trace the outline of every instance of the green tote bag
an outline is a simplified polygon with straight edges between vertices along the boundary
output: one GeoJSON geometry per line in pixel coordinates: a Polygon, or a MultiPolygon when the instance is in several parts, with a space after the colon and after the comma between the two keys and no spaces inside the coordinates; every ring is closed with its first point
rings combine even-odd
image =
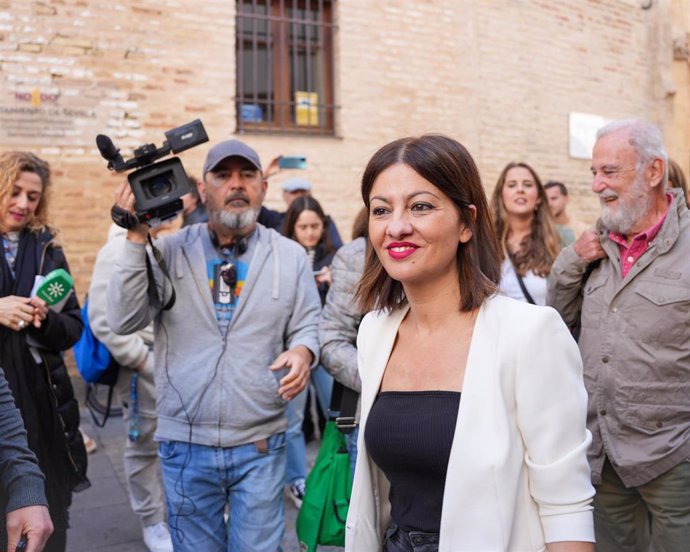
{"type": "Polygon", "coordinates": [[[325,427],[322,441],[316,461],[306,481],[306,492],[297,518],[296,529],[301,550],[305,552],[313,552],[317,550],[317,545],[343,546],[345,538],[345,523],[349,506],[349,501],[352,488],[352,477],[346,444],[345,435],[336,429],[335,422],[329,421],[325,427]]]}

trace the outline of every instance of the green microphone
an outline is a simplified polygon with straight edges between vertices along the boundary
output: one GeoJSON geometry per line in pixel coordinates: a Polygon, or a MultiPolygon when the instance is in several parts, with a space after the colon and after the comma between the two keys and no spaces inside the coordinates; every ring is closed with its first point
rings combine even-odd
{"type": "Polygon", "coordinates": [[[66,299],[73,287],[73,279],[67,271],[59,267],[47,274],[34,293],[46,302],[50,307],[66,299]]]}

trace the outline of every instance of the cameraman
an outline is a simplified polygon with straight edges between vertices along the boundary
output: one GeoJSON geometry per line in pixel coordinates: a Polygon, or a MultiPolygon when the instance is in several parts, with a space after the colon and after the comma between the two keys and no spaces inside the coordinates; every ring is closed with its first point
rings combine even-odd
{"type": "MultiPolygon", "coordinates": [[[[154,360],[156,377],[158,425],[156,433],[168,506],[168,516],[175,552],[243,550],[274,552],[280,548],[284,527],[282,490],[285,471],[285,405],[307,385],[310,367],[318,362],[317,329],[320,301],[304,248],[255,222],[267,189],[257,152],[241,142],[231,139],[209,149],[203,172],[209,223],[193,225],[156,242],[170,271],[168,280],[154,262],[154,299],[148,294],[150,283],[145,261],[148,226],[140,225],[128,232],[125,247],[109,285],[107,317],[112,330],[126,335],[154,322],[154,360]],[[170,298],[172,280],[177,298],[170,311],[159,307],[170,298]],[[230,510],[227,525],[222,516],[227,504],[230,510]]],[[[118,206],[134,212],[134,200],[131,190],[123,185],[115,195],[118,206]]]]}

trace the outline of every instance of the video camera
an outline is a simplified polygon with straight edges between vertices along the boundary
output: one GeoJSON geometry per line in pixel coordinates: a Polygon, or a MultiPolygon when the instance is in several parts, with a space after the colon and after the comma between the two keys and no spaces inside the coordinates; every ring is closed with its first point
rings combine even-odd
{"type": "Polygon", "coordinates": [[[138,169],[128,175],[128,181],[134,195],[137,221],[125,221],[122,225],[129,227],[141,222],[154,226],[177,215],[183,210],[182,197],[193,190],[180,159],[176,156],[159,162],[155,161],[171,153],[178,153],[208,141],[208,137],[201,121],[197,120],[165,132],[166,139],[160,149],[153,144],[145,144],[134,150],[134,157],[125,161],[109,137],[101,134],[96,137],[96,144],[103,158],[108,161],[108,169],[120,172],[138,169]]]}

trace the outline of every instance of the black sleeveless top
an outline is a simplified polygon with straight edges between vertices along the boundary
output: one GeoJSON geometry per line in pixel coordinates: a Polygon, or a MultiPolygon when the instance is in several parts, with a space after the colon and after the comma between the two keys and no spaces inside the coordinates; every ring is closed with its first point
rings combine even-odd
{"type": "Polygon", "coordinates": [[[447,469],[459,409],[460,393],[449,391],[380,392],[373,405],[366,423],[364,439],[369,455],[386,476],[391,485],[390,490],[391,516],[396,525],[407,531],[439,532],[443,497],[447,469]]]}

